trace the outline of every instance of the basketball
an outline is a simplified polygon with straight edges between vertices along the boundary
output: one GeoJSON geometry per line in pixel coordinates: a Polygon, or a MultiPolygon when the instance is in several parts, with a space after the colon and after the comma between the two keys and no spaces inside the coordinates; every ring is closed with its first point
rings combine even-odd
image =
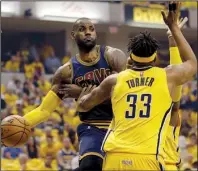
{"type": "Polygon", "coordinates": [[[31,128],[29,124],[27,123],[23,117],[15,115],[11,116],[9,116],[3,119],[1,123],[1,141],[2,145],[6,146],[7,147],[19,147],[25,144],[28,140],[31,134],[31,128]]]}

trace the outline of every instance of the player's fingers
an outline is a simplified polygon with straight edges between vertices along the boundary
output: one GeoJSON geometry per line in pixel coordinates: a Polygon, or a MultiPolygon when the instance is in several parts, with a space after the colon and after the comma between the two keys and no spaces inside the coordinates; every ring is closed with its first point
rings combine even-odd
{"type": "Polygon", "coordinates": [[[183,20],[183,18],[180,18],[178,21],[178,26],[183,20]]]}
{"type": "Polygon", "coordinates": [[[179,28],[181,28],[187,23],[188,19],[186,16],[180,24],[179,23],[179,28]]]}
{"type": "Polygon", "coordinates": [[[165,23],[167,22],[167,18],[164,11],[161,11],[162,16],[165,23]]]}

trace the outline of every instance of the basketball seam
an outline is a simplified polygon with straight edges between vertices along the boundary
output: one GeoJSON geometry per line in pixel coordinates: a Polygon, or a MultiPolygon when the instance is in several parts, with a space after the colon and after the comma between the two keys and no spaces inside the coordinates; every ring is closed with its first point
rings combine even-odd
{"type": "Polygon", "coordinates": [[[0,138],[3,139],[8,138],[18,133],[24,132],[25,131],[20,131],[15,133],[14,133],[6,137],[0,138]]]}
{"type": "MultiPolygon", "coordinates": [[[[25,119],[23,124],[22,122],[23,125],[24,123],[24,129],[20,139],[18,141],[13,147],[15,147],[21,140],[25,132],[26,128],[25,119]]],[[[18,119],[17,118],[17,120],[18,120],[18,119]]],[[[21,122],[20,121],[20,123],[21,123],[21,122]]]]}
{"type": "Polygon", "coordinates": [[[25,130],[29,131],[27,132],[32,132],[25,127],[27,126],[24,127],[12,124],[3,124],[5,125],[1,125],[1,127],[6,126],[15,126],[21,128],[25,128],[25,130]]]}
{"type": "Polygon", "coordinates": [[[29,124],[26,124],[26,123],[25,119],[23,124],[17,117],[13,117],[17,120],[19,121],[17,122],[21,122],[19,123],[26,125],[24,126],[29,126],[29,124]]]}

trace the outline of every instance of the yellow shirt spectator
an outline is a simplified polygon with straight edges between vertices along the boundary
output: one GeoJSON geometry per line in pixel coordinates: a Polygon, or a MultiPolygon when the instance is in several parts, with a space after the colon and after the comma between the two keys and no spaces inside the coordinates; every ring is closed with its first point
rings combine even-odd
{"type": "Polygon", "coordinates": [[[19,72],[19,69],[20,63],[16,56],[12,56],[10,61],[7,61],[5,65],[5,69],[6,71],[15,72],[19,72]]]}
{"type": "Polygon", "coordinates": [[[51,83],[43,78],[44,77],[40,77],[40,80],[38,80],[38,85],[41,91],[44,91],[42,92],[46,93],[50,90],[51,86],[51,83]]]}
{"type": "Polygon", "coordinates": [[[34,66],[31,64],[26,64],[24,65],[25,77],[30,79],[33,78],[35,70],[34,71],[34,66]]]}
{"type": "Polygon", "coordinates": [[[5,92],[5,85],[3,84],[1,84],[1,94],[4,94],[5,92]]]}
{"type": "Polygon", "coordinates": [[[60,148],[54,140],[53,142],[53,138],[52,136],[48,136],[47,139],[47,143],[41,145],[40,149],[40,153],[41,157],[45,158],[47,155],[51,155],[53,158],[54,159],[55,159],[58,152],[60,148]]]}
{"type": "Polygon", "coordinates": [[[5,93],[5,96],[4,96],[6,103],[10,106],[14,106],[15,105],[17,100],[18,100],[18,96],[11,92],[9,91],[13,91],[12,90],[8,90],[9,92],[5,93]]]}
{"type": "Polygon", "coordinates": [[[32,63],[32,64],[34,68],[37,73],[44,73],[44,67],[42,63],[40,61],[38,57],[37,59],[36,57],[35,62],[32,63]]]}
{"type": "Polygon", "coordinates": [[[41,55],[43,58],[43,60],[47,59],[49,56],[53,56],[54,55],[54,51],[53,47],[49,45],[46,45],[42,48],[41,55]]]}

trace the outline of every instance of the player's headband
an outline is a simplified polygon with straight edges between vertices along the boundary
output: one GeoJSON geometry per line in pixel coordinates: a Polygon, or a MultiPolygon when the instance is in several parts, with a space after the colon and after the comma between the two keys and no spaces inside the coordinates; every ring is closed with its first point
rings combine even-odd
{"type": "Polygon", "coordinates": [[[149,57],[139,57],[135,55],[132,53],[131,52],[130,56],[134,61],[141,63],[148,63],[154,61],[154,60],[156,57],[157,53],[155,52],[154,54],[149,57]]]}

